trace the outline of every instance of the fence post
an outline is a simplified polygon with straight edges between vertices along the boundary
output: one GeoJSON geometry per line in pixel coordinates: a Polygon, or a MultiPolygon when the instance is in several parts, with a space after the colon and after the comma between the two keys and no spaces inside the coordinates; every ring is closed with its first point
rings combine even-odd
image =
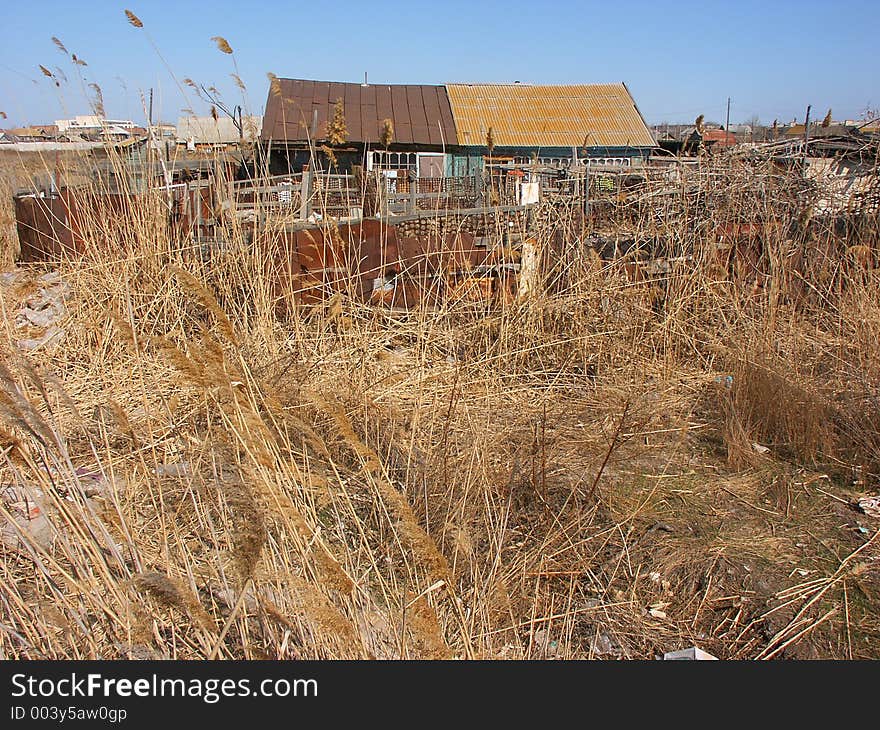
{"type": "Polygon", "coordinates": [[[589,160],[587,160],[585,164],[584,189],[584,211],[586,216],[589,217],[590,213],[590,169],[589,160]]]}
{"type": "Polygon", "coordinates": [[[410,193],[408,203],[409,213],[414,213],[417,208],[417,181],[416,172],[409,169],[408,173],[410,193]]]}
{"type": "Polygon", "coordinates": [[[310,203],[312,183],[312,173],[311,168],[303,171],[302,175],[301,190],[301,198],[300,219],[304,220],[308,219],[310,212],[310,203]]]}

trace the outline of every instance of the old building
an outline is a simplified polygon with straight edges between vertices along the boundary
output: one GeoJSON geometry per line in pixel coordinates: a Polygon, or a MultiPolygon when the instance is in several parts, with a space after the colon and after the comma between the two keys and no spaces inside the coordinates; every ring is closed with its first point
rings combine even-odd
{"type": "Polygon", "coordinates": [[[390,85],[339,83],[293,79],[280,79],[270,87],[262,135],[273,172],[298,172],[314,157],[317,164],[334,163],[343,170],[359,164],[369,169],[406,170],[419,177],[462,176],[482,169],[488,159],[570,165],[574,159],[629,166],[647,158],[656,144],[625,84],[554,85],[502,84],[390,85]]]}
{"type": "Polygon", "coordinates": [[[116,139],[123,139],[137,134],[138,128],[132,120],[110,119],[97,115],[79,115],[73,118],[56,120],[55,125],[60,133],[68,135],[75,135],[83,139],[111,138],[116,139]]]}

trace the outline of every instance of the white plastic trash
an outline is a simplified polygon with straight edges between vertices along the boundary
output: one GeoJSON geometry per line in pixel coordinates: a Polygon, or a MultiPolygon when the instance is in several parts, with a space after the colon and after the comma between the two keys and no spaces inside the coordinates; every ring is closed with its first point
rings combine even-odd
{"type": "Polygon", "coordinates": [[[677,651],[664,653],[663,660],[718,660],[718,658],[694,646],[689,648],[677,651]]]}

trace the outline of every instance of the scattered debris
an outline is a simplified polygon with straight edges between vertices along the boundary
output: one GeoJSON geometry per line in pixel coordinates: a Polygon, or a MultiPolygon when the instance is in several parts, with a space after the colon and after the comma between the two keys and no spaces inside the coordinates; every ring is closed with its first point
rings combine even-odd
{"type": "Polygon", "coordinates": [[[24,305],[17,314],[16,323],[19,327],[30,325],[42,328],[48,327],[56,323],[66,312],[64,301],[70,298],[71,292],[70,285],[56,278],[46,278],[50,275],[44,275],[38,280],[44,284],[37,293],[27,298],[24,305]]]}
{"type": "Polygon", "coordinates": [[[118,642],[113,645],[118,651],[122,659],[146,661],[149,660],[169,660],[170,656],[165,652],[160,652],[148,646],[142,644],[122,643],[118,642]]]}
{"type": "Polygon", "coordinates": [[[591,645],[591,653],[597,656],[619,656],[621,653],[621,649],[611,636],[603,632],[599,632],[594,638],[591,645]]]}
{"type": "Polygon", "coordinates": [[[880,519],[880,495],[877,496],[865,497],[858,500],[858,506],[861,511],[870,517],[880,519]]]}
{"type": "MultiPolygon", "coordinates": [[[[21,350],[34,351],[60,341],[66,332],[57,324],[66,314],[65,301],[71,297],[71,287],[61,279],[57,272],[50,272],[41,276],[37,280],[40,286],[39,290],[27,298],[16,314],[15,323],[17,328],[33,328],[44,330],[42,334],[18,340],[17,345],[21,350]]],[[[4,284],[17,282],[18,273],[14,273],[3,280],[4,284]]]]}
{"type": "Polygon", "coordinates": [[[87,497],[105,497],[110,491],[110,485],[101,471],[89,469],[85,467],[80,467],[75,470],[83,494],[87,497]]]}
{"type": "MultiPolygon", "coordinates": [[[[29,554],[34,546],[47,550],[52,548],[57,537],[62,534],[66,523],[53,502],[37,485],[18,484],[5,487],[0,493],[0,501],[8,517],[0,517],[0,541],[12,549],[29,554]]],[[[60,485],[58,491],[61,498],[73,508],[75,504],[82,506],[75,509],[101,546],[119,559],[123,546],[112,538],[100,516],[104,508],[103,501],[111,487],[100,473],[80,467],[74,472],[77,478],[74,483],[52,470],[53,481],[60,485]],[[70,492],[71,486],[78,494],[70,492]]]]}
{"type": "Polygon", "coordinates": [[[5,286],[11,286],[15,284],[20,280],[21,276],[19,271],[12,271],[8,272],[4,272],[0,273],[0,285],[5,286]]]}
{"type": "Polygon", "coordinates": [[[663,655],[663,660],[719,660],[715,656],[704,651],[695,646],[689,648],[672,652],[668,652],[663,655]]]}
{"type": "Polygon", "coordinates": [[[533,646],[539,659],[551,659],[555,657],[558,651],[558,642],[550,639],[549,632],[544,629],[540,629],[534,632],[533,639],[533,646]]]}
{"type": "MultiPolygon", "coordinates": [[[[228,610],[232,610],[240,598],[240,592],[228,587],[211,588],[211,593],[218,603],[228,610]]],[[[243,605],[245,610],[250,613],[257,613],[259,609],[259,604],[252,588],[248,585],[243,601],[243,605]]],[[[268,596],[275,602],[278,598],[272,590],[268,589],[268,596]]]]}
{"type": "Polygon", "coordinates": [[[177,477],[178,478],[188,476],[193,473],[192,466],[189,462],[183,461],[183,462],[163,464],[156,467],[155,472],[157,476],[177,477]]]}
{"type": "Polygon", "coordinates": [[[41,337],[35,338],[27,338],[18,340],[17,344],[20,349],[28,351],[33,351],[54,343],[60,341],[65,336],[65,331],[57,326],[51,326],[41,337]]]}
{"type": "Polygon", "coordinates": [[[42,501],[43,493],[39,490],[30,490],[30,494],[21,488],[11,487],[2,493],[4,506],[10,517],[5,519],[0,530],[0,540],[14,550],[27,551],[27,542],[45,549],[50,549],[54,541],[55,531],[45,514],[45,507],[42,501]]]}

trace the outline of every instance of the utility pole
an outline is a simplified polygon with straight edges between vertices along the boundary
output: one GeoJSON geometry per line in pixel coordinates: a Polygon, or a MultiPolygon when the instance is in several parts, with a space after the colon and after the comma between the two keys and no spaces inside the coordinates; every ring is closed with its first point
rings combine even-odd
{"type": "Polygon", "coordinates": [[[804,140],[804,152],[806,156],[807,150],[807,146],[809,139],[809,129],[810,117],[811,105],[808,105],[806,111],[805,123],[804,140]]]}

